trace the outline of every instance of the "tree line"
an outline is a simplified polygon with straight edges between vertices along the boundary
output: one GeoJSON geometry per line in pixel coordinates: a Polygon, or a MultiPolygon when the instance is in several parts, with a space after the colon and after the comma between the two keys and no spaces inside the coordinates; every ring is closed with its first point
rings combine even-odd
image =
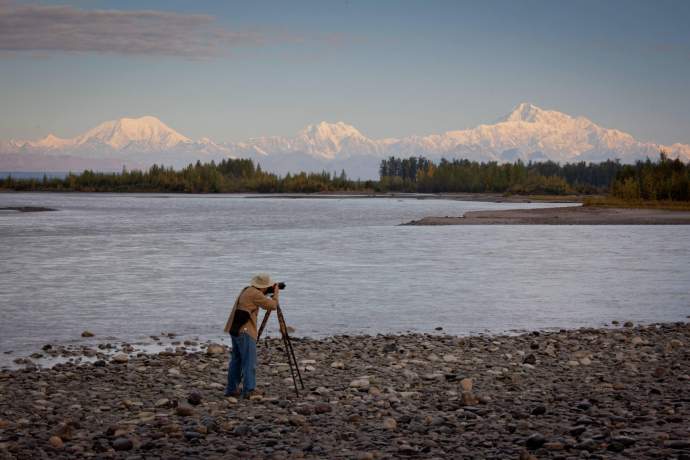
{"type": "Polygon", "coordinates": [[[378,181],[350,180],[344,170],[340,174],[330,172],[289,174],[282,176],[263,171],[259,165],[248,159],[227,159],[217,162],[191,164],[181,170],[155,165],[145,171],[124,169],[119,173],[104,173],[87,170],[80,174],[69,173],[65,178],[17,179],[10,177],[0,180],[0,189],[24,191],[146,192],[217,193],[309,193],[335,191],[445,193],[461,192],[470,193],[485,192],[496,193],[561,195],[568,194],[607,194],[626,201],[655,200],[690,201],[690,165],[678,159],[671,160],[662,151],[658,161],[645,160],[627,166],[616,160],[594,163],[521,162],[505,163],[442,159],[436,162],[420,156],[405,158],[390,157],[381,161],[378,181]]]}
{"type": "Polygon", "coordinates": [[[690,201],[690,163],[685,163],[678,159],[672,160],[663,152],[661,152],[659,162],[653,162],[648,159],[644,161],[639,161],[633,165],[624,165],[612,185],[611,194],[620,199],[631,202],[643,200],[664,201],[690,201]]]}
{"type": "Polygon", "coordinates": [[[551,161],[525,163],[519,160],[515,163],[479,162],[464,159],[431,161],[423,157],[397,158],[391,157],[381,162],[379,171],[381,187],[390,190],[427,193],[460,192],[474,193],[481,192],[527,194],[579,194],[606,193],[623,167],[619,161],[610,160],[599,163],[588,163],[582,162],[561,164],[551,161]]]}
{"type": "Polygon", "coordinates": [[[219,162],[202,163],[198,161],[180,170],[155,164],[145,171],[124,169],[118,173],[105,173],[86,170],[80,174],[69,173],[65,178],[17,179],[10,177],[0,180],[0,189],[10,189],[20,191],[70,191],[93,192],[161,192],[184,193],[309,193],[331,191],[360,191],[374,188],[372,181],[354,181],[349,179],[344,171],[339,174],[329,172],[288,174],[283,177],[264,171],[250,159],[225,159],[219,162]]]}

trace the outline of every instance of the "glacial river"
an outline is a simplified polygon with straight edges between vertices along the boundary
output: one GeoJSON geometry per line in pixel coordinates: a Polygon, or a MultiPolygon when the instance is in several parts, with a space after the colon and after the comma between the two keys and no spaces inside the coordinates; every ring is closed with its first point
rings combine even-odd
{"type": "Polygon", "coordinates": [[[24,213],[0,211],[0,363],[38,349],[45,343],[81,343],[80,333],[88,328],[101,340],[139,340],[166,330],[185,336],[218,339],[235,296],[255,272],[267,271],[288,285],[280,300],[286,317],[298,335],[316,337],[342,333],[433,332],[441,326],[444,333],[460,334],[605,325],[613,320],[644,322],[679,321],[690,315],[690,226],[484,226],[406,227],[398,224],[430,215],[458,216],[469,210],[554,206],[549,204],[513,204],[406,198],[345,198],[299,199],[229,195],[65,194],[0,194],[0,206],[45,206],[58,209],[54,212],[24,213]]]}

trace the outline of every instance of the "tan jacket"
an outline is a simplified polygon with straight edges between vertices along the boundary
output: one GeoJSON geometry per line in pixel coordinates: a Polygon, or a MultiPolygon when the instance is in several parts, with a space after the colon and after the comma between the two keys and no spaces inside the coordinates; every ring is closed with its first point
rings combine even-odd
{"type": "Polygon", "coordinates": [[[257,336],[257,320],[259,308],[267,310],[274,310],[277,306],[277,302],[266,296],[257,288],[251,286],[244,289],[237,298],[225,326],[224,331],[229,333],[234,317],[235,313],[238,309],[246,311],[250,314],[250,319],[240,328],[240,332],[246,332],[256,340],[257,336]]]}

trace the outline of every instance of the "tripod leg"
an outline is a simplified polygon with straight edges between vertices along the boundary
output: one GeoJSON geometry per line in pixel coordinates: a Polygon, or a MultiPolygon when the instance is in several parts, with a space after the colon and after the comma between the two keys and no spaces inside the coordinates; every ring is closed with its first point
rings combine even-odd
{"type": "Polygon", "coordinates": [[[260,338],[267,324],[270,314],[271,310],[267,310],[263,317],[259,330],[257,334],[257,345],[258,343],[260,338]]]}
{"type": "Polygon", "coordinates": [[[277,312],[281,330],[284,340],[286,344],[286,350],[288,354],[288,359],[294,362],[295,367],[297,372],[302,389],[305,389],[298,363],[296,359],[289,335],[287,331],[287,327],[282,310],[278,306],[277,312]]]}
{"type": "MultiPolygon", "coordinates": [[[[285,335],[282,336],[283,340],[285,349],[287,356],[294,387],[295,389],[296,395],[299,399],[299,392],[295,375],[295,372],[293,367],[293,363],[290,357],[290,354],[288,348],[287,340],[285,335]]],[[[299,369],[297,368],[298,373],[299,369]]],[[[294,366],[297,367],[296,365],[294,366]]]]}
{"type": "Polygon", "coordinates": [[[299,368],[296,363],[297,363],[293,348],[290,339],[288,335],[287,340],[288,344],[292,358],[295,363],[297,369],[297,373],[300,383],[302,389],[304,389],[305,388],[299,368]]]}

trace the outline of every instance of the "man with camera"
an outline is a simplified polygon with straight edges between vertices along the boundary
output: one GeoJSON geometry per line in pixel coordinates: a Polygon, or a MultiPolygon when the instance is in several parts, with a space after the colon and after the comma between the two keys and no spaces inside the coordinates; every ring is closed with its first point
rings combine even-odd
{"type": "Polygon", "coordinates": [[[270,276],[264,272],[253,277],[250,286],[244,288],[236,300],[224,330],[231,335],[232,345],[231,359],[228,371],[228,381],[224,396],[241,396],[247,398],[256,393],[256,379],[255,375],[257,358],[256,351],[258,309],[273,310],[277,308],[279,299],[279,285],[272,282],[270,276]],[[273,298],[266,297],[266,293],[273,293],[273,298]],[[238,387],[243,380],[243,385],[241,393],[238,387]]]}

